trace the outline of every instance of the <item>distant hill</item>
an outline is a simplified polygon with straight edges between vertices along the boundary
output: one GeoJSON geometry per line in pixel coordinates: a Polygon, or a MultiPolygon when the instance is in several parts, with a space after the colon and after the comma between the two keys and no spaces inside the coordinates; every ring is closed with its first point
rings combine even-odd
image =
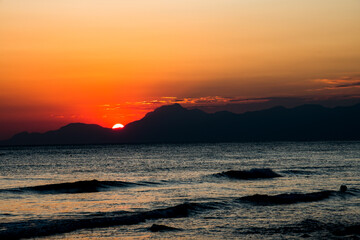
{"type": "Polygon", "coordinates": [[[104,143],[108,142],[116,135],[113,130],[108,128],[104,128],[98,125],[94,124],[75,123],[71,123],[57,130],[51,131],[44,133],[34,133],[22,132],[13,136],[11,139],[4,141],[0,142],[1,145],[45,145],[68,144],[83,144],[104,143]]]}
{"type": "Polygon", "coordinates": [[[25,132],[14,135],[11,139],[0,142],[1,145],[39,145],[62,144],[92,144],[115,143],[171,143],[194,142],[225,142],[248,141],[308,141],[331,140],[360,140],[360,104],[348,107],[325,108],[319,105],[305,105],[290,109],[282,107],[277,107],[265,110],[238,114],[224,111],[210,114],[196,109],[190,111],[177,104],[159,107],[140,120],[127,124],[124,129],[114,130],[93,124],[73,123],[65,126],[57,130],[44,133],[29,133],[25,132]]]}

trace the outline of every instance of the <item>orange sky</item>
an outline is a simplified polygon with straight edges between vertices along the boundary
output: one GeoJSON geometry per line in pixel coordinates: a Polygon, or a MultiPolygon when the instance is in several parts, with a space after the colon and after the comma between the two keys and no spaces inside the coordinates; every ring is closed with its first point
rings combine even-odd
{"type": "Polygon", "coordinates": [[[323,98],[360,95],[360,1],[356,0],[202,0],[63,0],[59,1],[39,0],[0,0],[0,140],[20,131],[46,131],[71,122],[95,123],[107,127],[119,122],[124,124],[139,119],[148,111],[163,104],[179,102],[186,106],[223,105],[233,100],[284,97],[323,98]]]}

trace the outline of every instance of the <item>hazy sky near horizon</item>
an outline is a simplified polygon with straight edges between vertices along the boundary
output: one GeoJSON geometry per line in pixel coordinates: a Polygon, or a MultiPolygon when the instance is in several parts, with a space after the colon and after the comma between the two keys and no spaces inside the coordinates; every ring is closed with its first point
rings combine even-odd
{"type": "Polygon", "coordinates": [[[205,105],[224,105],[235,99],[253,102],[275,97],[294,98],[349,98],[360,97],[360,0],[354,0],[149,0],[0,0],[0,140],[20,131],[43,131],[53,129],[70,122],[96,123],[107,128],[118,122],[125,124],[140,118],[148,111],[162,104],[178,102],[186,106],[205,105]]]}

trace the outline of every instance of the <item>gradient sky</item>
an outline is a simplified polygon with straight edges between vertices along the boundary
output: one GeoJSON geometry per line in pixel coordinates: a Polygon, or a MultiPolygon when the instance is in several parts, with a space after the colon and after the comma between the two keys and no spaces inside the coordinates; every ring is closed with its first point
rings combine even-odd
{"type": "Polygon", "coordinates": [[[348,99],[360,100],[360,0],[155,0],[0,0],[0,140],[22,131],[47,131],[72,122],[95,123],[109,128],[117,122],[125,124],[141,118],[145,113],[161,105],[178,102],[187,107],[199,107],[220,110],[231,104],[235,112],[245,112],[247,104],[268,103],[281,99],[299,104],[306,102],[330,100],[339,104],[348,99]]]}

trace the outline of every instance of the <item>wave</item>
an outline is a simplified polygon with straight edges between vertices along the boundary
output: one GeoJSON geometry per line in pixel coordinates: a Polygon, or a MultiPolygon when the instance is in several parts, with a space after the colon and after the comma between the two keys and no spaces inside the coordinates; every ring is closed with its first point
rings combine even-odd
{"type": "Polygon", "coordinates": [[[332,196],[338,196],[355,195],[350,192],[345,192],[326,190],[327,191],[322,191],[310,193],[288,193],[275,195],[257,194],[249,196],[242,197],[238,199],[240,201],[253,203],[261,205],[270,205],[291,204],[303,202],[314,202],[319,201],[330,198],[332,196]]]}
{"type": "Polygon", "coordinates": [[[214,203],[184,203],[171,207],[141,212],[126,212],[122,211],[91,215],[85,215],[80,217],[65,219],[38,219],[20,222],[0,223],[0,239],[9,239],[32,238],[57,234],[66,233],[82,229],[86,229],[136,224],[150,220],[187,217],[192,213],[195,213],[214,208],[214,203]]]}
{"type": "Polygon", "coordinates": [[[215,176],[220,177],[226,177],[234,179],[241,179],[245,180],[250,179],[266,179],[271,178],[282,177],[281,175],[273,171],[272,169],[268,168],[254,168],[250,170],[245,170],[241,171],[237,170],[232,170],[215,174],[215,176]]]}
{"type": "MultiPolygon", "coordinates": [[[[216,201],[196,203],[192,202],[187,202],[170,207],[163,208],[145,211],[130,212],[126,211],[98,212],[92,213],[87,212],[72,217],[52,219],[34,219],[26,221],[21,221],[4,223],[0,223],[0,239],[10,239],[33,238],[65,233],[83,229],[88,229],[139,224],[148,220],[166,219],[173,218],[185,218],[195,214],[214,209],[218,209],[235,202],[248,202],[267,205],[272,204],[288,204],[302,202],[320,201],[331,196],[335,196],[356,195],[351,192],[323,191],[303,194],[299,193],[281,194],[272,196],[268,195],[255,195],[234,199],[230,201],[216,201]]],[[[340,228],[335,234],[341,236],[350,232],[357,232],[356,227],[340,228]]],[[[319,224],[306,221],[301,228],[307,228],[314,227],[315,232],[319,224]]],[[[158,230],[162,231],[161,226],[158,230]]],[[[156,227],[153,231],[157,231],[156,227]]],[[[165,231],[170,229],[162,229],[165,231]]]]}
{"type": "MultiPolygon", "coordinates": [[[[95,180],[90,180],[71,182],[60,183],[54,184],[50,184],[34,186],[18,188],[8,189],[2,189],[1,192],[14,192],[20,193],[28,191],[44,194],[52,194],[73,193],[84,193],[97,192],[104,191],[110,188],[117,187],[115,188],[129,187],[143,185],[150,185],[149,182],[138,182],[138,183],[118,181],[101,181],[94,179],[95,180]]],[[[150,183],[155,184],[157,183],[150,183]]]]}

